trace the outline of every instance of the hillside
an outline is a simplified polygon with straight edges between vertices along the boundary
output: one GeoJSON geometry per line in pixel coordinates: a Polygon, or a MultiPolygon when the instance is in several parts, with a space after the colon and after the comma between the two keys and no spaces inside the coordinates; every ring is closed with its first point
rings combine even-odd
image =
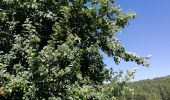
{"type": "Polygon", "coordinates": [[[166,77],[155,78],[151,80],[147,79],[149,80],[143,80],[131,83],[130,82],[130,87],[134,89],[134,96],[128,96],[127,95],[126,100],[170,100],[170,76],[166,76],[166,77]]]}

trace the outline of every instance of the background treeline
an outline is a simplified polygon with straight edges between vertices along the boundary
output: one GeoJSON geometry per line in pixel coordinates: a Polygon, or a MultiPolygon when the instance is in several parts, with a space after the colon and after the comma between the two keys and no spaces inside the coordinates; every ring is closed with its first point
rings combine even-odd
{"type": "Polygon", "coordinates": [[[133,95],[131,94],[127,94],[124,98],[123,96],[122,100],[170,100],[170,76],[165,76],[167,77],[156,78],[151,80],[147,79],[149,80],[143,80],[136,82],[130,83],[130,87],[134,89],[134,93],[133,95]]]}

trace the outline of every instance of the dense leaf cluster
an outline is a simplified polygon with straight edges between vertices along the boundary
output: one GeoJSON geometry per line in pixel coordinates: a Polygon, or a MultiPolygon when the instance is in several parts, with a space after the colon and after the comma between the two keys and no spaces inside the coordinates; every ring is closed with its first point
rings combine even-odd
{"type": "Polygon", "coordinates": [[[135,18],[135,13],[131,12],[122,13],[120,7],[115,5],[114,0],[1,0],[0,3],[0,88],[0,93],[4,98],[11,99],[60,99],[90,99],[115,98],[121,95],[124,88],[121,82],[113,81],[113,72],[107,68],[102,59],[101,51],[114,58],[115,63],[118,64],[121,59],[128,61],[134,61],[138,64],[148,66],[145,60],[149,59],[126,51],[124,47],[120,44],[119,40],[115,37],[115,33],[121,30],[128,25],[129,19],[135,18]],[[111,81],[111,84],[105,86],[103,81],[111,81]],[[110,86],[110,88],[106,88],[110,86]]]}

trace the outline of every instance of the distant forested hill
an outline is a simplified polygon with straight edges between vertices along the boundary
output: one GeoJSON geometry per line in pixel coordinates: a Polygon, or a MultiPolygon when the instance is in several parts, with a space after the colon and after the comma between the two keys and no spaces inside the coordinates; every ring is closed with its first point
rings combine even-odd
{"type": "Polygon", "coordinates": [[[128,95],[125,97],[121,99],[124,100],[170,100],[170,76],[166,76],[166,77],[157,78],[150,80],[143,80],[136,82],[130,83],[130,87],[134,89],[134,95],[128,95]]]}

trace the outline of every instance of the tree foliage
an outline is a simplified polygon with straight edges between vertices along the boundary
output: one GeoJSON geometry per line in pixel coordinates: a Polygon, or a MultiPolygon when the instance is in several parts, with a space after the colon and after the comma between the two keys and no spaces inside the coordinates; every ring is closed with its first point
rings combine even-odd
{"type": "Polygon", "coordinates": [[[170,76],[166,76],[166,77],[157,78],[150,80],[144,80],[136,82],[133,82],[129,84],[130,88],[133,88],[135,93],[136,94],[131,95],[133,94],[129,94],[123,97],[125,98],[122,100],[170,100],[170,76]],[[131,99],[128,99],[129,98],[131,99]]]}
{"type": "MultiPolygon", "coordinates": [[[[114,35],[129,24],[129,19],[135,18],[135,13],[131,12],[121,12],[121,8],[115,4],[113,0],[1,0],[0,3],[0,87],[1,85],[0,92],[1,96],[7,99],[84,99],[104,99],[111,98],[115,99],[119,97],[124,89],[124,85],[129,78],[125,78],[126,81],[118,81],[121,75],[119,73],[115,75],[112,70],[107,68],[102,59],[101,51],[107,54],[108,56],[113,58],[115,63],[119,64],[120,60],[129,61],[133,61],[144,66],[148,66],[147,61],[148,57],[141,57],[133,53],[127,52],[120,42],[114,35]],[[110,84],[104,84],[105,80],[111,82],[110,84]]],[[[133,72],[129,73],[130,77],[133,72]]]]}

